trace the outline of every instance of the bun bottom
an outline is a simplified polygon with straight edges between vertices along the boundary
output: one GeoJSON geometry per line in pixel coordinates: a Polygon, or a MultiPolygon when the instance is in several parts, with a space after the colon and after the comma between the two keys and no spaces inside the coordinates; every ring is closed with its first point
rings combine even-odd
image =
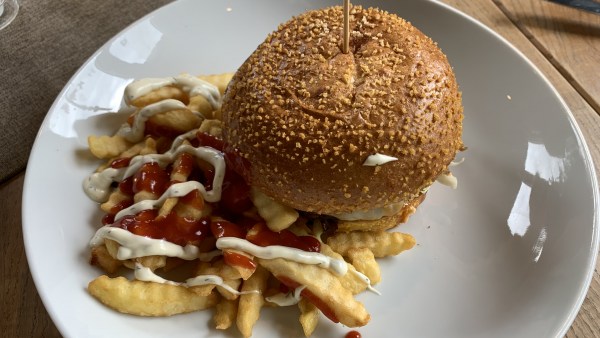
{"type": "Polygon", "coordinates": [[[394,227],[402,223],[406,223],[411,215],[415,213],[418,206],[422,203],[425,198],[426,194],[422,194],[407,204],[395,215],[382,217],[381,219],[375,220],[356,220],[352,221],[340,220],[337,221],[337,231],[343,232],[356,231],[383,231],[394,227]]]}

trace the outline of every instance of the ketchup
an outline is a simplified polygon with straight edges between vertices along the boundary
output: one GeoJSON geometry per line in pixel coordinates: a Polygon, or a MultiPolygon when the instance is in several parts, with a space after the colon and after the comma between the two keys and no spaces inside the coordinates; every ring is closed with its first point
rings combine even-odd
{"type": "Polygon", "coordinates": [[[172,175],[177,174],[187,177],[192,173],[194,166],[194,161],[195,163],[193,156],[187,153],[182,153],[178,158],[176,162],[173,167],[173,171],[172,175]]]}
{"type": "Polygon", "coordinates": [[[246,239],[256,245],[267,247],[265,246],[277,245],[291,247],[310,252],[320,252],[320,242],[315,238],[311,236],[298,236],[289,230],[286,229],[279,232],[272,231],[263,223],[257,223],[248,233],[246,239]]]}
{"type": "Polygon", "coordinates": [[[122,158],[119,158],[114,160],[110,163],[110,167],[116,169],[124,168],[125,167],[129,166],[131,159],[132,158],[126,157],[122,158]]]}
{"type": "MultiPolygon", "coordinates": [[[[226,146],[223,140],[209,134],[203,132],[199,132],[195,135],[200,145],[210,147],[222,152],[225,151],[226,170],[222,188],[222,194],[221,199],[218,203],[222,213],[227,214],[223,216],[230,216],[230,214],[240,214],[253,206],[250,197],[250,188],[242,176],[235,170],[236,166],[235,164],[242,161],[240,156],[226,151],[226,146]]],[[[210,168],[203,168],[204,175],[211,186],[214,176],[214,171],[211,166],[210,168]]]]}
{"type": "MultiPolygon", "coordinates": [[[[180,216],[181,208],[176,207],[167,214],[159,216],[156,209],[145,210],[133,215],[124,216],[115,222],[115,215],[120,211],[132,205],[136,193],[143,191],[151,193],[157,197],[163,194],[170,185],[184,181],[194,180],[203,183],[207,189],[211,191],[215,174],[214,167],[205,161],[197,160],[189,153],[182,153],[172,164],[163,169],[157,162],[144,163],[135,174],[121,181],[118,188],[125,197],[104,216],[103,223],[130,231],[131,233],[156,239],[163,239],[178,245],[184,246],[189,244],[198,245],[206,238],[234,237],[248,240],[256,245],[263,246],[280,245],[310,252],[320,252],[320,242],[312,236],[298,236],[288,230],[277,232],[271,231],[261,219],[256,219],[246,216],[245,212],[254,206],[250,198],[250,187],[242,177],[249,172],[249,163],[233,149],[229,149],[223,140],[206,133],[198,132],[192,143],[196,146],[211,147],[224,153],[226,165],[220,200],[210,204],[212,219],[208,217],[199,220],[180,216]]],[[[224,250],[223,257],[226,264],[254,270],[257,266],[252,256],[233,250],[224,250]]],[[[194,190],[179,198],[179,204],[187,209],[204,210],[206,203],[199,190],[194,190]]],[[[337,320],[328,305],[306,290],[306,297],[310,299],[330,317],[337,320]]],[[[120,158],[111,162],[111,168],[126,168],[130,163],[131,158],[120,158]]]]}
{"type": "Polygon", "coordinates": [[[158,212],[153,209],[142,211],[135,215],[124,216],[112,225],[129,231],[137,235],[144,236],[156,239],[163,239],[176,244],[183,246],[188,244],[197,245],[210,234],[210,220],[204,218],[199,220],[195,220],[179,216],[174,212],[158,217],[158,212]]]}
{"type": "MultiPolygon", "coordinates": [[[[339,321],[333,310],[326,301],[323,300],[318,297],[307,288],[304,288],[301,292],[301,296],[305,298],[314,305],[328,318],[334,323],[338,323],[339,321]]],[[[276,276],[277,279],[291,289],[295,289],[301,285],[293,280],[285,276],[276,276]]]]}
{"type": "Polygon", "coordinates": [[[196,135],[200,145],[203,146],[211,147],[217,150],[222,152],[225,144],[224,141],[214,136],[207,133],[202,132],[198,132],[196,135]]]}
{"type": "Polygon", "coordinates": [[[358,331],[352,330],[353,331],[349,331],[345,336],[345,338],[362,338],[362,336],[358,331]]]}
{"type": "Polygon", "coordinates": [[[226,250],[223,253],[224,262],[228,265],[233,266],[237,266],[248,269],[252,270],[256,270],[257,265],[251,258],[243,254],[226,250]]]}
{"type": "Polygon", "coordinates": [[[146,191],[159,196],[166,190],[169,182],[169,175],[167,171],[159,166],[159,164],[155,162],[150,162],[143,165],[133,177],[133,192],[136,193],[142,191],[146,191]]]}
{"type": "Polygon", "coordinates": [[[212,233],[215,238],[228,237],[235,237],[244,239],[246,236],[246,232],[244,229],[233,223],[225,220],[219,220],[211,222],[210,227],[212,233]]]}

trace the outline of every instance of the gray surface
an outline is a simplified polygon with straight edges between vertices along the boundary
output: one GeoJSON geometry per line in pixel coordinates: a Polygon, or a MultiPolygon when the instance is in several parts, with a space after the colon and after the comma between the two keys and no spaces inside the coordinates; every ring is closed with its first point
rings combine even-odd
{"type": "Polygon", "coordinates": [[[0,183],[24,169],[38,129],[55,98],[69,79],[85,60],[114,35],[134,21],[162,5],[170,2],[170,0],[107,0],[103,1],[85,0],[78,1],[22,0],[20,10],[14,21],[6,28],[0,31],[0,183]]]}

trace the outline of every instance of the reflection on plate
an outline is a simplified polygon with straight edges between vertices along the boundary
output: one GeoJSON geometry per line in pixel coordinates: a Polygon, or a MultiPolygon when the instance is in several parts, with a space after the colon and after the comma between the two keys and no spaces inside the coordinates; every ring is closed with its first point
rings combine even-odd
{"type": "MultiPolygon", "coordinates": [[[[402,231],[415,235],[419,245],[401,256],[382,261],[383,282],[377,286],[384,296],[367,293],[358,296],[373,316],[370,324],[359,330],[365,337],[428,336],[460,337],[477,336],[549,337],[562,335],[569,327],[585,295],[592,273],[598,245],[598,189],[589,152],[570,113],[552,88],[522,56],[492,32],[467,17],[437,2],[415,1],[392,2],[354,1],[364,5],[375,5],[405,17],[439,43],[453,65],[463,93],[465,109],[464,141],[469,147],[463,164],[452,170],[461,182],[457,191],[434,185],[423,205],[402,231]]],[[[217,73],[235,70],[276,25],[309,8],[336,4],[340,1],[207,1],[179,1],[148,15],[112,39],[88,60],[62,91],[42,125],[29,162],[23,196],[23,231],[30,268],[43,301],[61,333],[71,337],[138,336],[168,336],[191,337],[224,335],[211,328],[209,312],[150,319],[122,315],[107,309],[86,293],[86,284],[100,272],[87,263],[87,244],[100,218],[96,207],[84,195],[80,183],[97,164],[86,151],[86,136],[114,132],[122,118],[109,113],[119,108],[123,87],[135,78],[166,76],[187,72],[195,74],[217,73]]],[[[265,310],[253,333],[257,337],[302,336],[296,312],[265,310]]],[[[349,329],[322,321],[314,336],[342,337],[349,329]]]]}

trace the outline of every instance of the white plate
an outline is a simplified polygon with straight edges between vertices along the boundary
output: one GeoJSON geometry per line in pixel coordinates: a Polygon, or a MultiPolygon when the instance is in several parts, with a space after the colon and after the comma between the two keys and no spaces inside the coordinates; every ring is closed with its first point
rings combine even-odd
{"type": "MultiPolygon", "coordinates": [[[[557,93],[530,63],[496,34],[461,13],[431,1],[399,1],[355,1],[401,14],[439,43],[453,65],[465,99],[464,141],[470,148],[464,155],[467,160],[453,171],[459,179],[458,191],[435,185],[417,214],[400,230],[414,234],[420,245],[399,257],[382,261],[383,281],[378,287],[384,295],[360,294],[372,316],[371,324],[359,330],[365,337],[500,337],[546,337],[563,335],[575,317],[591,280],[598,244],[598,189],[590,155],[575,121],[557,93]]],[[[23,202],[23,232],[31,271],[43,302],[60,331],[68,337],[166,337],[238,336],[234,329],[224,333],[211,329],[210,312],[151,319],[122,315],[104,307],[86,293],[86,284],[101,272],[87,263],[87,244],[101,218],[97,206],[85,197],[80,182],[99,164],[86,151],[86,136],[114,132],[122,117],[107,113],[119,108],[123,87],[134,78],[164,76],[187,72],[194,74],[218,73],[235,70],[268,33],[290,17],[314,6],[325,6],[324,1],[187,1],[173,3],[143,18],[113,38],[82,66],[58,97],[44,121],[32,151],[25,182],[23,202]]],[[[296,310],[282,311],[266,310],[255,328],[255,337],[301,336],[296,310]]],[[[350,329],[322,320],[315,337],[342,337],[350,329]]]]}

